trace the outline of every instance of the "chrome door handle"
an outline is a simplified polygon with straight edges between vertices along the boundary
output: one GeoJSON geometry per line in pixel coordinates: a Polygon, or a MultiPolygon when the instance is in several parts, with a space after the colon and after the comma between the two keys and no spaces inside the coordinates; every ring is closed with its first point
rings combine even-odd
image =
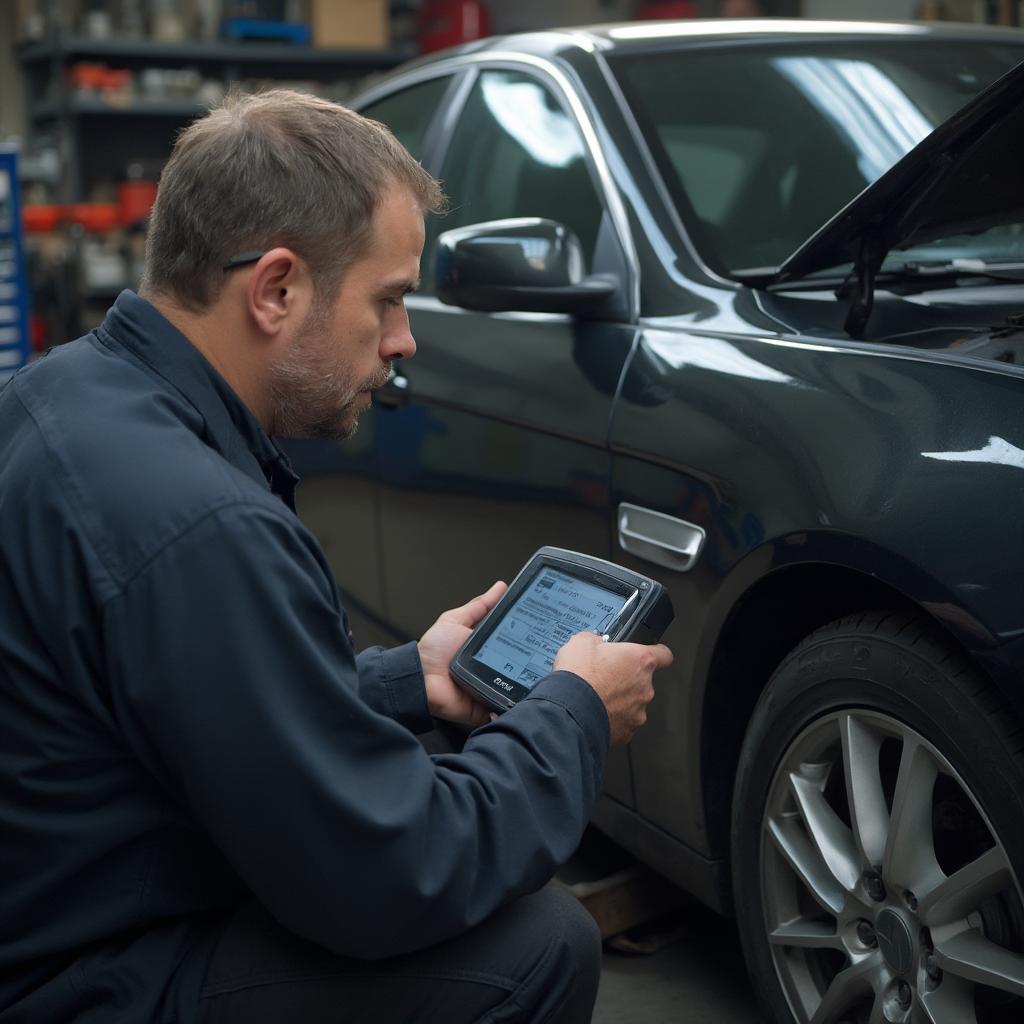
{"type": "Polygon", "coordinates": [[[678,572],[686,572],[693,568],[703,548],[706,535],[705,530],[699,526],[665,514],[627,503],[621,503],[618,508],[618,534],[620,546],[626,551],[638,557],[678,572]]]}

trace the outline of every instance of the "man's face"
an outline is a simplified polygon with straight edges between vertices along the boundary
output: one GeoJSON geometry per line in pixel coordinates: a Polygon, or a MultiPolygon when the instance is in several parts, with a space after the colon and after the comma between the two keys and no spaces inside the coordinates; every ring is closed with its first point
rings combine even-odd
{"type": "Polygon", "coordinates": [[[370,392],[387,382],[392,360],[413,356],[416,348],[404,304],[404,295],[416,288],[424,239],[423,216],[411,192],[395,186],[385,193],[374,217],[368,252],[346,270],[333,306],[313,310],[303,325],[285,357],[272,367],[273,433],[280,436],[343,439],[354,434],[360,413],[370,405],[370,392]]]}

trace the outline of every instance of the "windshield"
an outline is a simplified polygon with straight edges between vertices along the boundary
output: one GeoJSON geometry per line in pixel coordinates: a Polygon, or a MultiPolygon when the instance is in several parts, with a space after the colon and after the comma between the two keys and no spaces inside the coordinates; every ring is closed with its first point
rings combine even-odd
{"type": "MultiPolygon", "coordinates": [[[[1024,46],[969,40],[913,41],[902,40],[857,42],[719,46],[615,57],[613,67],[692,239],[708,263],[722,272],[778,266],[820,227],[939,125],[1024,58],[1024,46]]],[[[1024,227],[1005,224],[991,231],[917,246],[900,260],[963,257],[1020,259],[1024,253],[1024,227]]]]}

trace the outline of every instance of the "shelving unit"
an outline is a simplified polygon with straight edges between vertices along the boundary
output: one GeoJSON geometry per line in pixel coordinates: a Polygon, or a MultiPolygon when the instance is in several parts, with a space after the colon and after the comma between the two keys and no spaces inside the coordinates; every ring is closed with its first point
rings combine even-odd
{"type": "MultiPolygon", "coordinates": [[[[235,83],[300,82],[320,86],[320,91],[343,100],[366,76],[392,68],[414,54],[393,50],[338,50],[269,42],[159,42],[142,39],[96,39],[62,32],[18,47],[17,55],[25,77],[26,112],[30,138],[36,142],[45,138],[57,154],[58,178],[47,185],[45,202],[63,206],[93,201],[114,202],[118,184],[126,180],[130,165],[137,165],[145,179],[155,179],[172,148],[176,134],[208,108],[202,93],[154,95],[145,73],[149,69],[194,70],[203,81],[216,83],[221,93],[235,83]],[[124,89],[112,91],[78,89],[68,73],[82,63],[101,64],[112,70],[133,72],[124,89]]],[[[136,287],[138,229],[98,234],[70,226],[40,246],[33,236],[32,259],[37,282],[36,297],[45,317],[52,341],[65,340],[83,332],[97,320],[123,287],[136,287]],[[97,272],[96,245],[125,264],[125,275],[117,284],[97,272]]]]}
{"type": "MultiPolygon", "coordinates": [[[[167,43],[141,39],[93,39],[82,35],[56,35],[49,40],[23,44],[18,54],[23,64],[57,60],[64,62],[75,59],[116,61],[119,65],[130,67],[165,66],[200,63],[252,68],[314,68],[333,73],[339,68],[367,71],[391,67],[410,55],[386,50],[339,50],[291,45],[286,43],[208,42],[167,43]]],[[[270,76],[269,70],[261,70],[260,74],[270,76]]]]}
{"type": "Polygon", "coordinates": [[[75,35],[58,35],[46,40],[23,45],[17,53],[27,80],[28,120],[32,132],[50,131],[56,139],[62,171],[55,201],[67,203],[84,201],[98,180],[124,172],[121,164],[134,158],[152,162],[168,155],[175,133],[206,108],[190,98],[137,96],[123,101],[75,91],[68,82],[68,69],[78,62],[97,62],[137,72],[147,68],[193,68],[227,86],[234,81],[259,79],[326,82],[355,82],[369,74],[387,70],[412,55],[396,51],[335,50],[266,43],[170,43],[124,39],[99,40],[75,35]]]}

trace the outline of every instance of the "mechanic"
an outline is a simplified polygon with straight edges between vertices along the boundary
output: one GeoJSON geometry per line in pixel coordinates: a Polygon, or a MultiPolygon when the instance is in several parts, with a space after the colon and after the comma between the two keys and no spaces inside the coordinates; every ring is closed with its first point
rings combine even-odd
{"type": "Polygon", "coordinates": [[[442,206],[440,187],[382,126],[322,99],[279,90],[228,101],[182,133],[163,174],[151,219],[141,291],[122,293],[99,328],[23,369],[0,394],[0,969],[0,1022],[125,1022],[586,1021],[595,997],[601,950],[593,923],[575,901],[546,882],[576,847],[599,790],[609,742],[625,743],[644,719],[654,672],[672,661],[668,649],[573,637],[531,696],[496,720],[455,687],[446,666],[473,626],[500,597],[504,584],[443,615],[416,644],[356,653],[324,553],[293,512],[295,476],[271,436],[347,437],[394,361],[415,353],[402,297],[417,285],[425,214],[442,206]],[[414,735],[432,728],[432,716],[477,726],[460,753],[430,756],[414,735]]]}

